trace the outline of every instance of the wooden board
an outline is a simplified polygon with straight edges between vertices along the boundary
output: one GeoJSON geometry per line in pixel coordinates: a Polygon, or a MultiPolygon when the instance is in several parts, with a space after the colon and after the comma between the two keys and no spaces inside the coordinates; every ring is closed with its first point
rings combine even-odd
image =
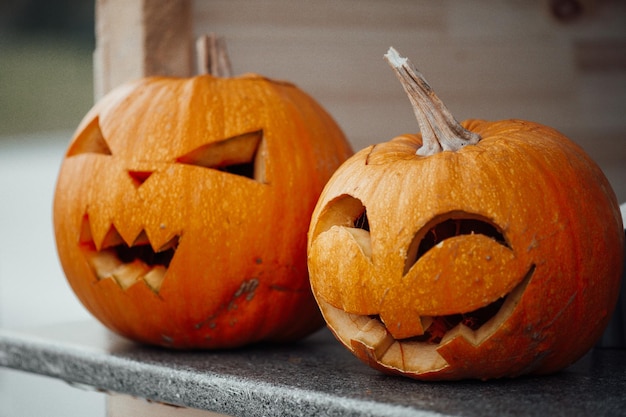
{"type": "MultiPolygon", "coordinates": [[[[605,171],[621,202],[626,201],[626,2],[613,0],[583,2],[582,15],[563,23],[552,16],[547,0],[538,2],[474,0],[464,2],[415,0],[319,0],[314,2],[219,0],[159,0],[149,4],[168,4],[172,11],[154,16],[143,10],[145,32],[164,37],[168,42],[145,43],[119,42],[111,48],[124,48],[126,55],[145,56],[146,61],[170,61],[174,55],[151,45],[188,51],[184,39],[215,31],[225,36],[235,73],[256,72],[270,77],[290,80],[311,94],[327,108],[340,124],[356,149],[417,129],[407,98],[382,57],[388,47],[393,45],[416,64],[458,119],[475,118],[491,119],[520,118],[536,121],[557,128],[586,149],[605,171]],[[180,44],[164,34],[180,31],[180,44]],[[190,18],[180,17],[189,10],[190,18]]],[[[130,39],[123,32],[128,29],[111,3],[138,5],[143,1],[98,0],[99,39],[119,30],[119,38],[130,39]]],[[[110,52],[108,67],[96,59],[96,79],[110,79],[103,91],[125,78],[138,77],[137,71],[118,69],[112,63],[122,59],[110,52]],[[105,76],[113,70],[120,72],[115,76],[105,76]]],[[[146,65],[144,73],[170,69],[146,65]]],[[[192,68],[186,54],[181,67],[192,68]]]]}

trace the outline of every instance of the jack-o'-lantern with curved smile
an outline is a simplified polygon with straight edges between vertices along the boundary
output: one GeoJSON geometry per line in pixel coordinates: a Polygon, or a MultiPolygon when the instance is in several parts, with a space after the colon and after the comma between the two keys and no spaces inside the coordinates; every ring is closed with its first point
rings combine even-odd
{"type": "Polygon", "coordinates": [[[473,120],[457,123],[411,63],[391,49],[386,56],[404,86],[415,109],[422,135],[404,135],[362,150],[345,162],[328,182],[315,209],[309,231],[308,254],[312,288],[324,316],[335,336],[355,355],[376,369],[419,379],[485,379],[533,373],[550,373],[566,367],[587,352],[600,337],[615,305],[619,287],[624,247],[623,227],[616,197],[601,170],[580,148],[552,128],[521,120],[491,122],[473,120]]]}
{"type": "Polygon", "coordinates": [[[177,348],[228,348],[260,341],[281,341],[298,339],[324,324],[310,290],[306,260],[306,235],[311,213],[323,186],[334,170],[352,153],[340,128],[318,103],[294,85],[250,74],[226,79],[205,74],[190,78],[149,77],[117,88],[94,106],[78,127],[61,166],[54,201],[54,225],[59,257],[71,287],[88,310],[109,328],[135,341],[177,348]]]}

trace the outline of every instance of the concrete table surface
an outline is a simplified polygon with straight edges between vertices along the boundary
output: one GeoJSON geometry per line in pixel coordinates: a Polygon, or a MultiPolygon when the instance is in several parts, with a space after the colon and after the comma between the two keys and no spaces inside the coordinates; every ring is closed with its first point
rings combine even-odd
{"type": "Polygon", "coordinates": [[[116,336],[93,320],[18,330],[0,329],[0,366],[58,378],[73,384],[113,393],[121,393],[154,401],[237,416],[544,416],[626,416],[626,349],[596,348],[575,364],[556,375],[491,381],[475,381],[428,383],[384,375],[363,364],[342,347],[325,328],[300,342],[287,345],[259,345],[242,349],[216,352],[182,352],[142,346],[116,336]]]}

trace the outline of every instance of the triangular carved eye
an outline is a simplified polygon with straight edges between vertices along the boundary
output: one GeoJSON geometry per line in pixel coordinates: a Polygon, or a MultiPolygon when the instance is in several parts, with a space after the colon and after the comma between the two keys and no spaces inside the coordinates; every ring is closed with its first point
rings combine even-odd
{"type": "Polygon", "coordinates": [[[265,181],[264,166],[259,150],[261,148],[263,140],[263,131],[259,130],[231,137],[224,140],[207,144],[199,147],[176,159],[181,163],[215,169],[246,177],[264,183],[265,181]]]}
{"type": "Polygon", "coordinates": [[[67,153],[67,157],[85,153],[95,153],[107,155],[112,155],[111,151],[107,143],[100,128],[98,116],[87,125],[72,144],[67,153]]]}

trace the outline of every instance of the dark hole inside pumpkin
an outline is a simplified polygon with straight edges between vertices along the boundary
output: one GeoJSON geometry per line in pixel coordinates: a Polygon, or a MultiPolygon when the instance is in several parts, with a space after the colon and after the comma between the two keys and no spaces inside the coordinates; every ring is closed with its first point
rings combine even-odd
{"type": "Polygon", "coordinates": [[[367,231],[371,231],[370,230],[369,222],[367,214],[367,210],[364,209],[362,213],[356,218],[354,222],[354,226],[355,228],[359,228],[367,231]]]}
{"type": "Polygon", "coordinates": [[[497,314],[505,300],[505,296],[490,304],[468,313],[432,317],[433,321],[423,335],[411,338],[411,340],[436,344],[440,343],[443,337],[447,332],[461,323],[466,326],[475,331],[497,314]]]}
{"type": "Polygon", "coordinates": [[[243,163],[223,166],[218,169],[221,171],[226,172],[232,174],[242,176],[251,179],[255,180],[254,172],[255,168],[253,161],[248,163],[243,163]]]}
{"type": "Polygon", "coordinates": [[[176,159],[180,163],[220,170],[220,171],[248,178],[263,183],[265,183],[263,167],[255,167],[259,150],[263,141],[264,134],[262,129],[255,131],[245,133],[224,139],[220,141],[205,144],[176,159]]]}
{"type": "Polygon", "coordinates": [[[113,248],[119,260],[125,263],[130,263],[137,259],[149,266],[154,266],[161,265],[165,267],[168,267],[175,253],[176,247],[171,247],[163,251],[155,252],[149,244],[145,244],[133,246],[129,246],[125,244],[120,244],[113,248]]]}
{"type": "MultiPolygon", "coordinates": [[[[478,329],[498,313],[504,302],[507,297],[503,297],[488,305],[467,313],[431,317],[432,322],[425,331],[423,335],[411,337],[402,340],[408,342],[414,341],[417,342],[423,342],[431,344],[439,344],[446,333],[461,323],[474,331],[478,329]]],[[[372,318],[382,322],[379,316],[371,316],[372,318]]]]}
{"type": "Polygon", "coordinates": [[[121,236],[113,225],[100,244],[100,249],[96,246],[91,231],[89,218],[86,214],[83,218],[79,240],[79,244],[86,256],[90,266],[99,280],[113,278],[124,290],[139,281],[143,281],[154,291],[158,293],[160,287],[178,246],[180,236],[176,235],[156,251],[152,248],[147,233],[143,230],[136,238],[134,244],[130,245],[126,244],[121,236]]]}
{"type": "Polygon", "coordinates": [[[495,226],[483,220],[471,219],[449,219],[437,224],[431,228],[421,240],[417,253],[417,260],[429,250],[444,240],[451,237],[463,235],[480,234],[490,237],[499,243],[508,247],[503,235],[495,226]]]}
{"type": "MultiPolygon", "coordinates": [[[[515,289],[508,294],[487,305],[470,312],[464,313],[429,317],[432,321],[430,325],[425,330],[423,335],[415,336],[408,338],[402,340],[406,342],[420,342],[432,344],[439,344],[447,332],[451,330],[458,325],[462,324],[474,331],[479,329],[499,313],[508,296],[517,290],[515,289]]],[[[522,281],[516,288],[520,287],[525,289],[534,273],[536,266],[532,265],[522,281]]],[[[379,316],[372,316],[372,318],[382,321],[379,316]]]]}
{"type": "Polygon", "coordinates": [[[406,274],[415,263],[425,254],[431,249],[443,241],[456,236],[478,234],[486,236],[492,239],[505,247],[510,248],[502,232],[494,225],[487,220],[475,218],[448,218],[438,222],[429,228],[423,236],[418,232],[410,246],[407,252],[404,273],[406,274]]]}

